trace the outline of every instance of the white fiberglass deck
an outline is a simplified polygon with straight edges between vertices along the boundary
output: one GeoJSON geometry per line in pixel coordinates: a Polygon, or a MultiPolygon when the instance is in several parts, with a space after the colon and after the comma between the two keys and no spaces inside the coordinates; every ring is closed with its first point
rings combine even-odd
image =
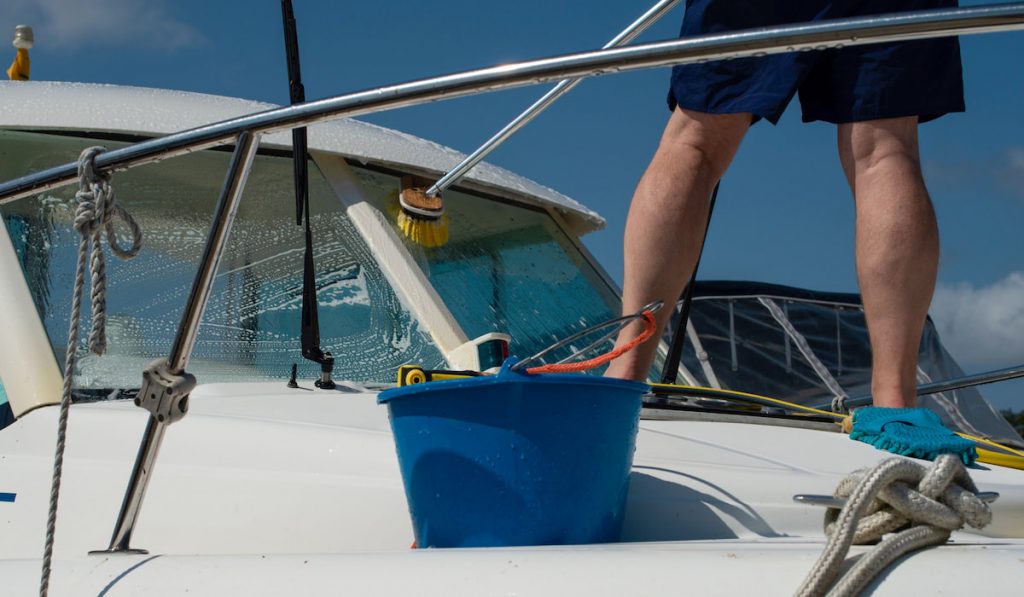
{"type": "MultiPolygon", "coordinates": [[[[163,554],[321,553],[374,550],[406,550],[413,537],[385,407],[375,404],[375,394],[352,390],[331,392],[284,388],[282,383],[201,385],[193,395],[188,423],[169,429],[132,545],[163,554]]],[[[658,541],[801,538],[821,539],[822,509],[792,502],[794,494],[830,494],[840,479],[856,468],[873,465],[889,455],[838,433],[736,423],[641,421],[623,539],[627,541],[658,541]]],[[[72,410],[56,553],[61,557],[75,557],[106,546],[145,415],[128,401],[76,405],[72,410]]],[[[35,558],[42,550],[56,408],[47,407],[30,413],[0,434],[0,479],[7,479],[0,492],[16,492],[16,502],[0,504],[0,522],[7,531],[0,540],[0,558],[35,558]]],[[[981,533],[993,537],[1024,537],[1024,472],[981,464],[970,472],[981,490],[1000,492],[993,523],[981,533]]]]}

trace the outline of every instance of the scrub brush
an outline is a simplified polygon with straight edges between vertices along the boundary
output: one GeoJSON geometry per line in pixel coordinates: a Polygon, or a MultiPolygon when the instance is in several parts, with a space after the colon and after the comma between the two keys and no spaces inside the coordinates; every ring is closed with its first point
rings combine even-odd
{"type": "Polygon", "coordinates": [[[430,248],[442,246],[448,241],[449,220],[445,212],[442,198],[439,194],[431,196],[426,191],[426,187],[418,184],[420,181],[411,176],[403,176],[401,180],[401,190],[399,196],[400,211],[397,218],[397,225],[404,235],[417,244],[430,248]]]}

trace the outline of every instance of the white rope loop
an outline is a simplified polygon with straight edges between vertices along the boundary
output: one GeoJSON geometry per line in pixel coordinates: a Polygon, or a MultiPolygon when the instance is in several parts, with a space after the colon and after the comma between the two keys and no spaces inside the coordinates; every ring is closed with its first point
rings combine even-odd
{"type": "Polygon", "coordinates": [[[107,233],[108,244],[115,255],[124,259],[130,259],[136,256],[141,248],[142,233],[136,222],[118,203],[110,182],[111,175],[95,170],[94,158],[106,148],[93,146],[82,151],[78,161],[79,188],[75,198],[79,201],[73,226],[81,236],[79,246],[66,349],[57,437],[39,595],[46,597],[48,592],[61,478],[66,439],[66,432],[77,350],[82,296],[85,284],[85,270],[88,255],[91,275],[92,328],[89,340],[90,350],[99,355],[105,353],[106,289],[105,261],[101,243],[103,231],[107,233]],[[132,246],[127,250],[118,245],[113,226],[113,215],[117,215],[129,226],[132,236],[132,246]]]}
{"type": "Polygon", "coordinates": [[[929,526],[924,525],[912,527],[891,535],[866,554],[840,578],[828,593],[828,597],[853,597],[859,595],[867,584],[894,561],[903,555],[930,546],[943,544],[949,539],[950,531],[929,526]]]}
{"type": "Polygon", "coordinates": [[[108,246],[115,255],[123,259],[135,258],[141,248],[142,236],[140,228],[128,212],[118,203],[112,186],[110,173],[96,171],[94,158],[107,149],[98,145],[83,150],[78,163],[79,189],[75,196],[78,202],[73,228],[82,236],[82,243],[92,243],[89,262],[92,327],[88,341],[90,350],[97,355],[105,354],[106,347],[105,327],[106,319],[106,281],[105,258],[102,246],[102,235],[106,232],[108,246]],[[133,244],[127,250],[119,245],[113,223],[115,214],[129,226],[133,244]]]}
{"type": "Polygon", "coordinates": [[[835,491],[835,497],[847,499],[842,510],[831,508],[825,514],[825,529],[829,539],[821,556],[796,594],[802,596],[825,595],[838,573],[851,544],[869,544],[883,540],[871,552],[863,557],[834,586],[828,595],[855,595],[882,570],[900,556],[923,547],[945,543],[951,532],[967,525],[980,529],[991,521],[991,509],[976,495],[977,489],[958,456],[944,453],[929,467],[904,458],[887,459],[873,468],[858,470],[840,482],[835,491]]]}

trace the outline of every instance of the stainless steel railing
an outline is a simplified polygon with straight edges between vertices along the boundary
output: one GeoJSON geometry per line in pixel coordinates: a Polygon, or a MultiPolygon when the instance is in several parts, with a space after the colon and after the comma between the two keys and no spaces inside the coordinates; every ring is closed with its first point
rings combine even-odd
{"type": "MultiPolygon", "coordinates": [[[[916,396],[923,396],[962,389],[987,384],[1016,379],[1024,377],[1024,364],[1017,366],[975,374],[962,376],[951,379],[919,385],[916,389],[916,396]]],[[[872,395],[865,395],[848,399],[843,403],[850,408],[864,406],[872,404],[872,395]]],[[[816,408],[829,408],[830,404],[816,405],[816,408]]]]}
{"type": "MultiPolygon", "coordinates": [[[[198,150],[232,142],[243,131],[266,134],[330,120],[532,84],[680,64],[875,43],[1024,29],[1024,2],[1006,4],[925,11],[836,20],[810,24],[787,25],[565,55],[457,73],[346,94],[249,115],[145,141],[99,155],[95,163],[100,170],[128,168],[198,150]]],[[[76,180],[77,164],[70,163],[0,184],[0,203],[66,185],[76,180]]]]}

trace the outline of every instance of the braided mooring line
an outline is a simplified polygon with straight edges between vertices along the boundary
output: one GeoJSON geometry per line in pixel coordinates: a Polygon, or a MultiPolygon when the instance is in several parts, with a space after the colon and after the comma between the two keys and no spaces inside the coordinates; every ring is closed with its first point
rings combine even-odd
{"type": "Polygon", "coordinates": [[[827,595],[843,596],[856,595],[874,578],[894,561],[903,555],[928,546],[946,543],[952,531],[967,525],[980,529],[991,521],[991,508],[976,496],[977,490],[958,456],[943,453],[930,468],[904,458],[890,458],[871,469],[857,471],[841,481],[835,492],[835,497],[846,497],[846,504],[841,511],[829,509],[826,514],[826,533],[830,536],[823,552],[797,592],[800,597],[827,595]],[[871,543],[894,531],[859,561],[832,587],[851,544],[871,543]]]}
{"type": "Polygon", "coordinates": [[[52,480],[40,588],[40,596],[46,597],[49,586],[59,493],[66,439],[66,431],[76,357],[82,297],[85,284],[86,258],[92,243],[92,249],[89,264],[91,276],[92,327],[89,338],[89,349],[97,355],[104,354],[106,347],[105,329],[106,313],[106,283],[105,260],[101,244],[103,231],[107,232],[107,241],[113,253],[123,259],[131,259],[137,255],[141,247],[142,235],[137,223],[116,201],[109,174],[95,172],[94,157],[107,149],[95,146],[83,150],[78,160],[79,190],[75,195],[78,202],[73,228],[82,236],[79,245],[66,351],[56,448],[52,480]],[[133,245],[127,250],[118,245],[112,218],[116,214],[130,227],[133,245]]]}
{"type": "Polygon", "coordinates": [[[849,570],[839,580],[828,594],[831,597],[856,597],[878,575],[893,562],[904,555],[929,546],[944,544],[950,537],[950,531],[926,525],[914,526],[888,537],[866,554],[849,570]]]}

